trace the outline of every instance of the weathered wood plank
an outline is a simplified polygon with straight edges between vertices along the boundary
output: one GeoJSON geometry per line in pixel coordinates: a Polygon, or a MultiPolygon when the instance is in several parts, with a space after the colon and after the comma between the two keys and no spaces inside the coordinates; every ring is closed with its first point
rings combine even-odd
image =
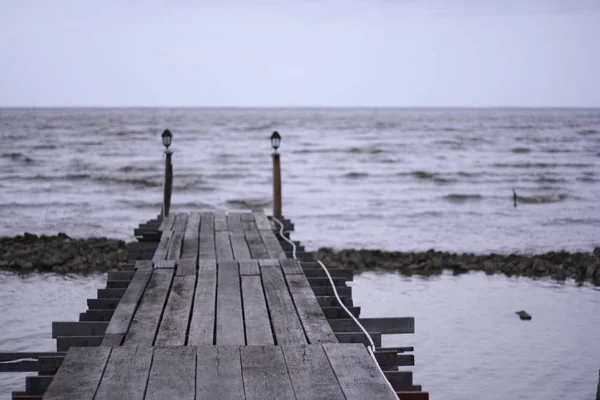
{"type": "Polygon", "coordinates": [[[94,400],[124,399],[133,400],[143,400],[152,360],[153,347],[147,346],[125,346],[113,348],[108,361],[94,400]]]}
{"type": "Polygon", "coordinates": [[[160,231],[170,230],[173,225],[175,219],[175,215],[176,214],[172,213],[162,220],[158,228],[159,232],[160,231]]]}
{"type": "Polygon", "coordinates": [[[242,372],[245,388],[246,400],[263,400],[265,399],[292,400],[296,399],[281,347],[277,346],[245,346],[240,348],[241,356],[242,372]]]}
{"type": "Polygon", "coordinates": [[[196,260],[188,259],[186,260],[178,260],[177,262],[177,266],[176,275],[179,276],[195,276],[196,274],[196,260]]]}
{"type": "Polygon", "coordinates": [[[124,344],[141,344],[152,345],[156,334],[169,289],[174,273],[174,269],[155,269],[141,299],[140,303],[132,319],[131,324],[124,341],[124,344]]]}
{"type": "Polygon", "coordinates": [[[260,271],[258,263],[258,261],[254,260],[252,261],[240,261],[240,276],[260,275],[260,271]]]}
{"type": "Polygon", "coordinates": [[[113,315],[115,310],[99,309],[101,310],[89,310],[84,313],[80,313],[79,320],[83,322],[88,321],[109,321],[113,315]]]}
{"type": "Polygon", "coordinates": [[[214,333],[215,311],[217,283],[217,268],[215,260],[207,260],[199,259],[199,266],[198,275],[189,332],[188,345],[200,345],[205,344],[210,345],[214,344],[214,333]]]}
{"type": "Polygon", "coordinates": [[[178,213],[177,212],[175,221],[172,229],[174,233],[178,233],[183,234],[185,231],[186,226],[188,217],[188,213],[178,213]]]}
{"type": "MultiPolygon", "coordinates": [[[[334,291],[331,286],[327,287],[328,286],[323,286],[319,287],[311,287],[316,296],[334,296],[334,291]]],[[[340,297],[352,297],[352,287],[344,286],[336,287],[337,292],[340,297]]]]}
{"type": "Polygon", "coordinates": [[[138,269],[116,308],[114,313],[106,330],[105,334],[125,334],[128,330],[139,302],[153,272],[153,269],[138,269]]]}
{"type": "MultiPolygon", "coordinates": [[[[334,296],[316,296],[317,300],[319,304],[323,307],[332,306],[339,306],[339,302],[337,298],[334,296]]],[[[354,305],[353,300],[351,297],[344,297],[340,296],[340,298],[345,306],[352,306],[354,305]]]]}
{"type": "Polygon", "coordinates": [[[250,230],[246,231],[245,235],[250,251],[252,259],[268,259],[269,255],[260,235],[257,230],[250,230]]]}
{"type": "Polygon", "coordinates": [[[264,212],[264,208],[253,208],[253,213],[256,224],[259,231],[266,230],[271,231],[271,226],[269,221],[264,212]]]}
{"type": "MultiPolygon", "coordinates": [[[[323,313],[327,319],[340,319],[349,318],[348,314],[345,309],[340,306],[334,306],[332,307],[320,307],[323,313]]],[[[358,318],[360,315],[361,307],[357,306],[354,306],[345,308],[355,317],[358,318]]]]}
{"type": "Polygon", "coordinates": [[[135,263],[135,268],[136,270],[141,269],[152,269],[153,267],[153,262],[150,260],[137,260],[135,263]]]}
{"type": "Polygon", "coordinates": [[[249,275],[241,277],[243,303],[246,339],[248,345],[274,345],[274,340],[266,304],[260,275],[249,275]]]}
{"type": "Polygon", "coordinates": [[[216,210],[214,214],[215,231],[226,231],[228,230],[227,219],[227,214],[225,210],[216,210]]]}
{"type": "Polygon", "coordinates": [[[124,294],[127,289],[118,288],[114,288],[110,289],[104,288],[106,289],[98,289],[97,292],[97,296],[99,299],[106,298],[121,298],[124,294]]]}
{"type": "Polygon", "coordinates": [[[240,351],[238,346],[197,346],[197,353],[196,396],[197,400],[210,399],[244,399],[244,383],[242,377],[242,373],[240,351]]]}
{"type": "Polygon", "coordinates": [[[269,255],[269,258],[276,259],[286,259],[287,257],[281,246],[271,230],[260,230],[259,232],[261,236],[262,240],[269,255]]]}
{"type": "Polygon", "coordinates": [[[216,256],[217,260],[222,261],[229,261],[234,260],[232,248],[228,231],[216,231],[215,234],[216,256]]]}
{"type": "Polygon", "coordinates": [[[344,394],[348,400],[374,399],[389,400],[397,400],[395,392],[390,389],[377,366],[362,344],[324,344],[323,347],[344,394]]]}
{"type": "Polygon", "coordinates": [[[54,377],[44,396],[45,400],[60,400],[64,399],[77,400],[83,400],[87,399],[92,400],[98,386],[111,351],[111,348],[105,347],[92,347],[90,348],[74,348],[70,349],[61,366],[54,377]]]}
{"type": "Polygon", "coordinates": [[[125,281],[107,281],[106,288],[127,288],[130,282],[129,280],[125,281]]]}
{"type": "Polygon", "coordinates": [[[247,232],[254,231],[258,232],[258,229],[254,220],[254,218],[252,214],[242,214],[242,218],[241,222],[244,232],[247,232]],[[245,219],[244,219],[244,215],[248,215],[250,217],[245,219]]]}
{"type": "Polygon", "coordinates": [[[233,251],[234,259],[239,260],[250,260],[251,258],[250,250],[246,241],[245,235],[242,231],[241,233],[230,233],[230,238],[233,251]]]}
{"type": "Polygon", "coordinates": [[[88,307],[90,310],[99,309],[115,309],[118,305],[121,299],[117,298],[105,298],[101,299],[87,299],[87,303],[88,307]]]}
{"type": "Polygon", "coordinates": [[[243,212],[241,213],[240,214],[240,218],[242,222],[254,222],[254,215],[250,212],[243,212]]]}
{"type": "Polygon", "coordinates": [[[188,259],[194,261],[196,261],[198,257],[198,252],[199,240],[198,236],[190,238],[185,237],[183,241],[182,248],[181,259],[188,259]]]}
{"type": "Polygon", "coordinates": [[[155,400],[174,399],[183,400],[187,399],[191,400],[195,399],[196,352],[196,347],[184,346],[180,347],[155,347],[145,399],[148,400],[155,400]]]}
{"type": "Polygon", "coordinates": [[[287,366],[297,400],[341,400],[345,399],[340,386],[330,365],[327,357],[323,349],[320,345],[305,345],[301,346],[286,346],[282,347],[283,353],[287,366]]]}
{"type": "Polygon", "coordinates": [[[304,275],[304,272],[301,266],[299,261],[294,259],[281,259],[280,262],[283,271],[285,275],[297,275],[299,274],[304,275]]]}
{"type": "Polygon", "coordinates": [[[195,276],[174,276],[172,285],[157,336],[155,343],[156,346],[181,346],[185,345],[187,330],[193,298],[196,280],[195,276]]]}
{"type": "Polygon", "coordinates": [[[199,233],[201,218],[200,212],[189,212],[187,223],[185,229],[185,234],[184,238],[186,239],[191,238],[195,238],[197,242],[197,240],[199,233]]]}
{"type": "Polygon", "coordinates": [[[66,336],[68,337],[58,336],[56,339],[56,343],[57,351],[62,352],[66,352],[72,347],[95,347],[100,346],[105,336],[97,335],[99,336],[66,336]]]}
{"type": "MultiPolygon", "coordinates": [[[[340,343],[360,343],[365,346],[369,346],[370,342],[367,337],[358,327],[355,331],[347,332],[335,332],[336,337],[340,343]]],[[[376,347],[380,347],[382,342],[381,339],[382,336],[380,332],[372,331],[368,330],[369,335],[371,339],[376,347]]]]}
{"type": "Polygon", "coordinates": [[[55,338],[59,336],[95,336],[104,335],[109,322],[56,322],[56,321],[52,323],[52,338],[55,338]]]}
{"type": "MultiPolygon", "coordinates": [[[[359,318],[359,322],[368,330],[372,330],[377,331],[383,334],[410,334],[414,333],[414,317],[392,317],[390,318],[359,318]]],[[[334,331],[339,332],[349,332],[358,331],[359,329],[354,321],[350,318],[343,318],[329,320],[329,323],[334,331]]]]}
{"type": "Polygon", "coordinates": [[[153,261],[162,260],[166,259],[168,253],[169,247],[169,243],[173,232],[169,230],[165,230],[162,234],[158,245],[152,259],[153,261]]]}
{"type": "Polygon", "coordinates": [[[172,269],[176,267],[178,260],[158,260],[154,262],[154,268],[157,269],[172,269]]]}
{"type": "Polygon", "coordinates": [[[413,375],[412,371],[384,371],[385,376],[396,391],[408,391],[412,389],[413,385],[413,375]]]}
{"type": "Polygon", "coordinates": [[[243,228],[241,220],[241,213],[231,212],[228,213],[227,219],[228,229],[230,232],[239,233],[243,233],[243,228]]]}
{"type": "Polygon", "coordinates": [[[171,238],[167,255],[167,260],[175,260],[180,259],[183,242],[183,238],[184,232],[176,231],[171,238]]]}
{"type": "Polygon", "coordinates": [[[131,280],[133,277],[135,271],[109,271],[107,274],[107,280],[131,280]]]}
{"type": "Polygon", "coordinates": [[[214,214],[210,213],[202,213],[200,229],[199,246],[199,259],[216,259],[215,245],[214,214]]]}
{"type": "Polygon", "coordinates": [[[291,294],[303,327],[310,344],[331,343],[337,343],[337,340],[309,284],[306,277],[303,275],[286,275],[285,277],[291,294]]]}
{"type": "Polygon", "coordinates": [[[268,307],[270,312],[272,325],[276,340],[276,344],[280,345],[293,344],[298,345],[307,343],[303,328],[297,313],[277,260],[259,260],[260,269],[263,279],[263,284],[268,307]]]}
{"type": "Polygon", "coordinates": [[[26,379],[26,385],[25,383],[26,392],[32,395],[40,396],[44,394],[51,382],[53,377],[49,376],[27,376],[26,379]]]}
{"type": "Polygon", "coordinates": [[[217,308],[216,323],[216,345],[243,345],[245,344],[240,281],[238,263],[234,261],[218,261],[218,268],[217,308]]]}

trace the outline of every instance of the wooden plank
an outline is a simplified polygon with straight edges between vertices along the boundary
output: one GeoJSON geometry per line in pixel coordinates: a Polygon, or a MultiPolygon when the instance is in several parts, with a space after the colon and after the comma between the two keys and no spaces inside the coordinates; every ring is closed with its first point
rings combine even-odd
{"type": "Polygon", "coordinates": [[[260,208],[255,208],[251,211],[253,211],[254,218],[258,229],[260,231],[264,230],[271,231],[271,226],[269,221],[264,212],[264,209],[260,208]]]}
{"type": "Polygon", "coordinates": [[[254,260],[252,261],[240,261],[240,275],[243,276],[260,275],[260,271],[258,263],[258,261],[254,260]]]}
{"type": "Polygon", "coordinates": [[[265,399],[292,400],[296,399],[284,357],[280,346],[245,346],[240,348],[243,380],[245,387],[246,400],[263,400],[265,399]]]}
{"type": "Polygon", "coordinates": [[[104,334],[108,325],[108,322],[52,322],[52,338],[55,338],[59,336],[99,336],[104,334]]]}
{"type": "Polygon", "coordinates": [[[281,259],[280,262],[283,271],[285,275],[299,275],[299,274],[304,276],[304,272],[301,266],[299,261],[294,259],[281,259]]]}
{"type": "Polygon", "coordinates": [[[197,346],[197,353],[196,394],[196,399],[200,400],[207,399],[244,399],[244,383],[242,377],[242,373],[240,351],[238,346],[197,346]]]}
{"type": "MultiPolygon", "coordinates": [[[[311,287],[316,296],[334,296],[334,290],[330,285],[329,287],[325,286],[319,287],[311,287]]],[[[336,287],[337,292],[340,297],[352,297],[352,287],[343,286],[341,287],[336,287]]]]}
{"type": "MultiPolygon", "coordinates": [[[[316,278],[307,278],[310,285],[314,287],[317,286],[331,286],[331,281],[326,277],[320,277],[316,278]]],[[[341,277],[332,277],[335,286],[344,286],[346,283],[345,279],[341,277]]]]}
{"type": "Polygon", "coordinates": [[[169,242],[172,235],[172,231],[168,230],[164,230],[162,234],[158,245],[152,259],[153,261],[166,259],[168,253],[169,247],[169,242]]]}
{"type": "Polygon", "coordinates": [[[411,391],[413,384],[413,375],[412,371],[384,371],[384,374],[396,392],[397,391],[411,391]]]}
{"type": "Polygon", "coordinates": [[[269,255],[260,235],[257,230],[250,230],[245,233],[246,240],[248,244],[250,251],[252,259],[268,259],[269,255]]]}
{"type": "Polygon", "coordinates": [[[179,276],[195,276],[196,274],[196,261],[195,259],[193,260],[190,259],[186,260],[178,260],[177,265],[176,275],[179,276]]]}
{"type": "Polygon", "coordinates": [[[150,372],[145,399],[148,400],[155,400],[174,399],[183,400],[187,399],[191,400],[195,399],[196,352],[196,347],[184,346],[180,347],[155,347],[152,364],[150,372]]]}
{"type": "Polygon", "coordinates": [[[377,366],[362,344],[324,344],[323,347],[344,394],[348,400],[376,399],[385,400],[397,400],[395,392],[390,389],[377,366]]]}
{"type": "Polygon", "coordinates": [[[99,335],[97,336],[70,336],[66,337],[60,336],[56,338],[56,343],[57,351],[64,352],[68,351],[72,347],[96,347],[101,345],[104,338],[104,336],[99,335]]]}
{"type": "Polygon", "coordinates": [[[172,269],[176,267],[178,260],[159,260],[154,262],[154,269],[172,269]]]}
{"type": "Polygon", "coordinates": [[[174,273],[174,269],[155,269],[141,299],[139,306],[134,315],[129,329],[125,338],[124,344],[141,344],[152,345],[156,334],[169,289],[174,273]]]}
{"type": "Polygon", "coordinates": [[[199,241],[197,236],[192,238],[185,237],[183,241],[182,248],[181,259],[188,259],[196,261],[198,257],[198,249],[199,241]]]}
{"type": "Polygon", "coordinates": [[[240,214],[240,218],[242,222],[253,222],[255,225],[254,220],[254,215],[250,212],[243,212],[241,213],[240,214]]]}
{"type": "Polygon", "coordinates": [[[153,267],[153,262],[150,260],[137,260],[135,263],[135,268],[136,270],[141,269],[152,269],[153,267]]]}
{"type": "Polygon", "coordinates": [[[44,375],[55,375],[64,360],[66,354],[59,356],[40,356],[38,360],[39,368],[38,373],[44,375]]]}
{"type": "Polygon", "coordinates": [[[151,365],[153,349],[148,346],[125,346],[113,348],[109,358],[94,400],[124,399],[137,400],[143,400],[151,365]]]}
{"type": "Polygon", "coordinates": [[[83,322],[88,321],[110,321],[113,315],[115,310],[106,310],[101,309],[99,310],[89,310],[84,313],[80,313],[79,320],[83,322]]]}
{"type": "Polygon", "coordinates": [[[188,345],[214,344],[215,306],[216,302],[217,272],[216,261],[199,259],[199,266],[198,275],[189,332],[188,345]]]}
{"type": "Polygon", "coordinates": [[[107,280],[131,280],[133,277],[135,271],[109,271],[107,274],[107,280]]]}
{"type": "Polygon", "coordinates": [[[175,260],[180,259],[183,242],[183,232],[175,232],[171,238],[167,255],[167,260],[175,260]]]}
{"type": "Polygon", "coordinates": [[[242,292],[242,296],[243,302],[246,340],[248,345],[274,345],[274,340],[266,304],[260,276],[258,275],[241,276],[242,292]]]}
{"type": "MultiPolygon", "coordinates": [[[[368,330],[374,330],[384,334],[410,334],[414,333],[414,317],[393,317],[391,318],[359,318],[359,322],[368,330]]],[[[349,318],[343,318],[341,319],[333,319],[329,321],[329,323],[334,331],[339,332],[346,332],[357,331],[359,330],[355,322],[349,318]]]]}
{"type": "Polygon", "coordinates": [[[276,259],[286,259],[287,257],[281,246],[271,230],[260,230],[259,232],[269,255],[269,258],[276,259]]]}
{"type": "MultiPolygon", "coordinates": [[[[317,300],[319,304],[323,307],[330,306],[339,306],[339,302],[337,298],[334,296],[316,296],[317,300]]],[[[340,298],[345,306],[353,306],[353,299],[350,297],[344,297],[340,296],[340,298]]]]}
{"type": "Polygon", "coordinates": [[[119,289],[115,288],[110,289],[104,288],[106,289],[98,289],[97,292],[97,296],[99,299],[104,298],[121,298],[124,294],[127,289],[117,288],[119,289]]]}
{"type": "Polygon", "coordinates": [[[270,312],[272,325],[276,340],[276,345],[283,345],[290,344],[298,345],[307,343],[305,335],[301,323],[279,266],[279,262],[275,260],[259,260],[260,269],[263,279],[263,284],[268,307],[270,312]]]}
{"type": "Polygon", "coordinates": [[[175,222],[174,222],[172,230],[176,233],[183,234],[185,231],[186,226],[188,217],[188,213],[177,213],[176,216],[175,222]]]}
{"type": "Polygon", "coordinates": [[[198,212],[190,212],[188,218],[187,223],[185,229],[185,234],[184,239],[196,239],[196,243],[199,236],[199,232],[201,219],[201,214],[198,212]]]}
{"type": "Polygon", "coordinates": [[[230,233],[231,244],[233,251],[234,259],[239,260],[250,260],[251,258],[250,250],[246,241],[244,233],[230,233]]]}
{"type": "Polygon", "coordinates": [[[310,344],[331,343],[336,343],[338,342],[309,284],[306,277],[303,275],[289,275],[285,276],[293,300],[308,341],[310,344]]]}
{"type": "Polygon", "coordinates": [[[216,231],[215,234],[216,256],[217,260],[221,261],[229,261],[234,260],[233,253],[231,245],[229,233],[226,231],[216,231]]]}
{"type": "Polygon", "coordinates": [[[216,324],[216,345],[243,345],[245,344],[240,281],[238,263],[234,261],[218,261],[217,305],[216,324]]]}
{"type": "Polygon", "coordinates": [[[43,395],[47,389],[51,382],[53,378],[52,376],[26,376],[26,383],[25,388],[27,393],[34,395],[43,395]]]}
{"type": "Polygon", "coordinates": [[[109,288],[127,288],[130,282],[130,281],[126,280],[128,281],[107,281],[106,287],[109,288]]]}
{"type": "Polygon", "coordinates": [[[168,230],[172,227],[175,217],[175,215],[176,214],[172,213],[162,220],[158,228],[159,231],[163,231],[168,230]]]}
{"type": "MultiPolygon", "coordinates": [[[[323,313],[327,319],[332,319],[349,318],[348,314],[345,309],[340,306],[334,306],[332,307],[320,307],[323,313]]],[[[355,317],[358,318],[360,315],[361,307],[357,306],[354,306],[345,308],[355,317]]]]}
{"type": "MultiPolygon", "coordinates": [[[[370,342],[367,337],[358,327],[356,331],[350,332],[335,332],[336,337],[340,343],[360,343],[365,346],[369,346],[370,342]]],[[[376,347],[380,347],[382,342],[381,339],[382,336],[380,332],[372,331],[367,330],[373,342],[376,347]]]]}
{"type": "Polygon", "coordinates": [[[9,372],[37,372],[39,368],[39,364],[38,360],[30,359],[24,359],[20,360],[15,360],[14,362],[6,363],[0,363],[0,373],[9,372]]]}
{"type": "Polygon", "coordinates": [[[202,216],[200,228],[199,247],[199,259],[216,259],[215,245],[214,224],[214,214],[210,213],[201,213],[202,216]]]}
{"type": "Polygon", "coordinates": [[[173,282],[160,326],[155,343],[156,346],[181,346],[185,345],[187,330],[194,293],[194,289],[196,282],[196,277],[195,276],[174,276],[173,282]]]}
{"type": "Polygon", "coordinates": [[[227,217],[228,230],[231,232],[238,233],[243,233],[243,228],[241,220],[241,213],[230,212],[227,217]]]}
{"type": "Polygon", "coordinates": [[[301,346],[286,346],[282,347],[284,356],[297,400],[341,400],[345,399],[340,386],[330,365],[327,357],[323,349],[320,345],[305,345],[301,346]]]}
{"type": "Polygon", "coordinates": [[[228,231],[227,218],[226,219],[227,214],[225,210],[218,210],[214,212],[214,217],[215,231],[228,231]]]}
{"type": "Polygon", "coordinates": [[[99,309],[115,309],[118,305],[121,299],[117,298],[105,298],[101,299],[87,299],[87,303],[88,307],[90,310],[99,309]]]}
{"type": "Polygon", "coordinates": [[[113,347],[120,346],[125,336],[125,334],[105,334],[101,344],[103,346],[113,347]]]}
{"type": "Polygon", "coordinates": [[[118,304],[107,328],[105,334],[123,334],[127,333],[135,312],[143,293],[153,272],[151,269],[138,269],[125,293],[118,304]]]}
{"type": "Polygon", "coordinates": [[[112,348],[104,347],[91,347],[89,348],[74,348],[70,349],[63,362],[53,379],[44,396],[45,400],[60,400],[64,399],[77,400],[83,400],[87,399],[92,400],[99,384],[106,364],[112,348]]]}

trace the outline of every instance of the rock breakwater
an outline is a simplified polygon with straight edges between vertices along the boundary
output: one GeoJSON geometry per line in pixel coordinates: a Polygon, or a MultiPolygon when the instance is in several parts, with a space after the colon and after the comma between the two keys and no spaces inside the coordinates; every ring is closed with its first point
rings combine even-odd
{"type": "Polygon", "coordinates": [[[11,238],[0,238],[0,268],[16,270],[23,272],[34,272],[49,271],[65,273],[70,272],[83,273],[102,272],[114,269],[127,258],[127,245],[124,241],[106,238],[96,238],[74,239],[63,233],[53,236],[38,236],[34,234],[27,233],[11,238]]]}
{"type": "Polygon", "coordinates": [[[431,250],[424,252],[390,252],[375,250],[358,250],[348,249],[337,251],[327,248],[322,248],[312,253],[315,260],[321,260],[329,267],[350,268],[356,270],[369,270],[373,269],[392,270],[409,275],[415,274],[428,275],[438,274],[447,268],[457,273],[465,273],[471,271],[484,271],[489,274],[502,273],[508,276],[549,277],[559,280],[563,280],[571,278],[579,282],[588,281],[600,285],[600,248],[596,248],[593,253],[571,253],[563,251],[534,255],[519,255],[515,254],[505,255],[495,254],[483,255],[450,253],[431,250]]]}

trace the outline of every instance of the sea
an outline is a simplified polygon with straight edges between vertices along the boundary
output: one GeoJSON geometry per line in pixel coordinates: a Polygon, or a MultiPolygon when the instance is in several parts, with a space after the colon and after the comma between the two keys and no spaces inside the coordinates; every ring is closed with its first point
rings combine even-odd
{"type": "MultiPolygon", "coordinates": [[[[132,241],[134,227],[160,214],[166,160],[160,136],[164,128],[173,132],[173,211],[263,208],[269,213],[272,205],[272,150],[269,139],[273,131],[280,132],[284,215],[296,224],[292,236],[312,251],[321,247],[417,251],[432,249],[454,252],[534,254],[559,250],[589,252],[600,245],[600,109],[538,109],[300,108],[292,109],[196,108],[38,109],[0,108],[0,236],[65,233],[72,237],[109,237],[132,241]]],[[[416,334],[384,337],[384,345],[415,347],[414,379],[436,399],[594,399],[600,364],[600,289],[592,285],[476,273],[455,276],[449,273],[433,277],[408,277],[388,272],[377,271],[360,273],[353,284],[357,304],[363,306],[363,316],[415,316],[416,334]],[[532,313],[533,321],[520,321],[514,312],[523,309],[532,313]]],[[[52,351],[50,329],[52,320],[74,320],[105,280],[105,275],[78,276],[47,274],[19,275],[7,271],[0,274],[0,351],[52,351]]],[[[24,385],[22,373],[0,375],[0,399],[24,385]]]]}

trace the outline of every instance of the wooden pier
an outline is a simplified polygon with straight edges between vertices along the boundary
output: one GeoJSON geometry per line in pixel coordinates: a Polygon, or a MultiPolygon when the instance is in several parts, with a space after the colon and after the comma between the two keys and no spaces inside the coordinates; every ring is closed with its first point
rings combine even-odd
{"type": "MultiPolygon", "coordinates": [[[[30,359],[24,370],[36,370],[39,375],[26,378],[26,391],[13,392],[13,399],[273,399],[428,399],[428,394],[412,383],[412,371],[399,371],[397,367],[415,365],[411,348],[381,348],[381,334],[414,332],[414,318],[393,318],[359,319],[375,343],[374,359],[365,347],[370,341],[338,303],[329,280],[318,264],[308,259],[298,243],[298,260],[291,258],[292,246],[278,236],[279,227],[260,210],[249,212],[216,212],[172,213],[163,220],[148,221],[135,231],[140,242],[120,271],[109,272],[106,287],[98,290],[98,299],[88,299],[88,310],[81,314],[78,322],[53,322],[52,333],[57,342],[57,353],[27,354],[30,359]]],[[[352,280],[352,270],[334,269],[331,274],[341,300],[355,317],[360,317],[360,307],[353,305],[352,288],[345,283],[352,280]]],[[[283,220],[287,238],[293,226],[289,220],[283,220]]]]}

